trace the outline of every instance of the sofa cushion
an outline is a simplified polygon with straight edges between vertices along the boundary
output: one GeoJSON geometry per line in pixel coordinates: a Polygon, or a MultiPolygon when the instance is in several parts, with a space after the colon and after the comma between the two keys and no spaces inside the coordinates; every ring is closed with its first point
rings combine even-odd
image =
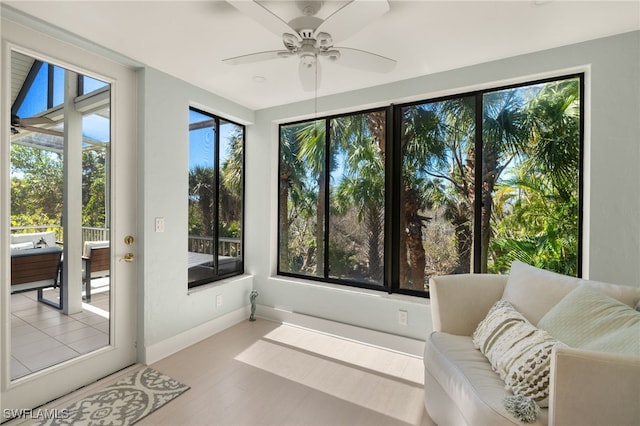
{"type": "Polygon", "coordinates": [[[640,301],[640,288],[605,283],[566,276],[531,266],[515,260],[511,266],[511,270],[502,298],[511,303],[516,310],[521,313],[533,324],[537,324],[543,316],[565,296],[580,284],[588,285],[601,291],[609,296],[634,308],[640,301]]]}
{"type": "Polygon", "coordinates": [[[56,239],[54,231],[46,231],[48,232],[24,233],[18,233],[10,235],[10,244],[16,244],[28,242],[32,243],[36,248],[40,242],[44,240],[44,247],[56,247],[56,239]]]}
{"type": "MultiPolygon", "coordinates": [[[[504,407],[503,400],[505,396],[511,395],[511,392],[505,389],[505,384],[493,370],[485,357],[474,347],[471,337],[467,336],[461,336],[440,332],[434,332],[427,340],[425,347],[424,362],[426,371],[434,378],[426,379],[425,387],[439,386],[449,399],[455,402],[467,424],[472,425],[512,425],[520,423],[504,407]]],[[[547,425],[548,409],[542,409],[536,421],[529,425],[547,425]]]]}
{"type": "Polygon", "coordinates": [[[557,346],[564,345],[552,337],[548,332],[538,329],[530,323],[506,301],[497,301],[485,318],[478,326],[472,337],[474,344],[488,359],[492,367],[504,381],[507,387],[512,390],[514,394],[524,396],[535,400],[539,406],[544,407],[548,406],[550,360],[552,349],[557,346]]]}
{"type": "Polygon", "coordinates": [[[640,313],[623,303],[587,286],[578,286],[545,314],[537,326],[548,331],[563,342],[572,347],[583,349],[622,354],[640,357],[640,313]]]}

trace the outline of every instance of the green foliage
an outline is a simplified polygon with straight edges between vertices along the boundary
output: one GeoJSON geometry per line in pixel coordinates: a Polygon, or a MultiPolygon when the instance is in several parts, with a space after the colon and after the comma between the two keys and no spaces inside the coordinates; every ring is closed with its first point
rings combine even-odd
{"type": "MultiPolygon", "coordinates": [[[[63,159],[61,154],[34,147],[11,143],[11,216],[12,226],[60,224],[63,212],[63,159]]],[[[105,161],[106,151],[84,150],[82,156],[82,210],[83,226],[98,227],[105,227],[106,220],[105,215],[106,209],[105,204],[108,200],[106,189],[105,161]]]]}
{"type": "MultiPolygon", "coordinates": [[[[482,272],[507,272],[512,261],[518,259],[537,266],[571,275],[577,274],[579,226],[580,106],[579,79],[564,80],[485,93],[483,97],[482,126],[483,150],[481,167],[476,167],[476,96],[449,99],[404,107],[399,145],[401,160],[400,205],[396,211],[400,221],[399,254],[402,287],[421,289],[429,274],[470,272],[473,264],[473,247],[481,247],[482,272]],[[476,174],[482,171],[482,199],[476,199],[476,174]],[[474,235],[474,226],[480,226],[480,235],[474,235]],[[473,214],[482,205],[479,217],[473,214]]],[[[345,274],[382,257],[375,249],[375,232],[383,228],[385,193],[385,153],[374,132],[381,124],[365,118],[366,113],[329,119],[331,134],[329,152],[325,153],[325,121],[321,120],[282,127],[280,151],[280,245],[281,269],[293,272],[320,273],[315,269],[320,263],[324,229],[324,173],[330,173],[329,263],[332,275],[345,274]]]]}
{"type": "Polygon", "coordinates": [[[26,217],[32,215],[43,216],[54,219],[53,223],[59,223],[62,215],[63,195],[62,187],[63,183],[63,163],[61,155],[33,147],[15,144],[11,144],[11,211],[12,217],[26,217]]]}

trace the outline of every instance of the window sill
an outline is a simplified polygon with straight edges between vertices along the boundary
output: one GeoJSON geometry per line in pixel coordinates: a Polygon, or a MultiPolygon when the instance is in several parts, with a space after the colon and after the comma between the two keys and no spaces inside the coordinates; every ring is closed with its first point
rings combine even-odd
{"type": "Polygon", "coordinates": [[[376,290],[365,288],[355,287],[327,282],[311,280],[306,280],[301,278],[278,275],[273,275],[268,280],[272,280],[321,289],[334,291],[342,293],[346,293],[357,294],[369,297],[375,297],[383,299],[399,301],[421,305],[430,306],[430,299],[428,298],[397,293],[391,293],[381,290],[376,290]]]}
{"type": "Polygon", "coordinates": [[[217,281],[213,281],[209,283],[188,289],[187,295],[198,293],[212,289],[218,289],[221,287],[229,285],[237,285],[248,280],[253,281],[253,275],[246,274],[242,274],[222,279],[217,281]]]}

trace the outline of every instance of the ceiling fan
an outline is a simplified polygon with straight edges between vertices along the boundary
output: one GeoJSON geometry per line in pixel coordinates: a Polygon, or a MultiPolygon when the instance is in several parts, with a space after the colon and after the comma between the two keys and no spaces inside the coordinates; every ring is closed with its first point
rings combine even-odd
{"type": "Polygon", "coordinates": [[[252,18],[272,32],[282,37],[285,50],[276,50],[253,53],[225,59],[222,62],[238,65],[279,58],[299,57],[299,76],[304,91],[312,91],[319,86],[320,76],[320,67],[319,58],[325,58],[337,64],[352,68],[383,73],[391,71],[397,65],[395,60],[370,52],[353,48],[334,46],[334,42],[347,38],[360,30],[374,19],[386,13],[389,9],[388,0],[356,0],[348,1],[323,19],[318,16],[326,1],[297,1],[289,3],[297,5],[300,15],[287,22],[265,6],[268,2],[228,0],[230,4],[246,15],[252,18]]]}
{"type": "Polygon", "coordinates": [[[54,121],[47,117],[41,117],[21,118],[16,115],[12,115],[11,120],[11,133],[14,135],[19,134],[21,129],[29,131],[57,136],[63,136],[63,132],[41,127],[36,127],[39,125],[51,125],[55,123],[54,121]]]}

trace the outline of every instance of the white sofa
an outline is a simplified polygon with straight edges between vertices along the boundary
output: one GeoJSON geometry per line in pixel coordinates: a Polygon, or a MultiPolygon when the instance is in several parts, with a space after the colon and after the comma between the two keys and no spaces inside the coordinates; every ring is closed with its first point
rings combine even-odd
{"type": "MultiPolygon", "coordinates": [[[[472,335],[497,300],[506,300],[532,324],[549,323],[564,311],[565,301],[571,302],[572,290],[585,286],[597,289],[599,295],[603,293],[625,304],[614,301],[632,319],[604,337],[627,332],[621,343],[632,350],[626,354],[588,350],[562,345],[553,349],[550,356],[548,408],[541,408],[533,425],[640,425],[640,354],[640,327],[638,304],[640,300],[640,288],[616,285],[563,276],[526,265],[520,262],[514,262],[509,276],[486,274],[451,275],[432,278],[430,282],[431,307],[434,332],[427,339],[424,356],[425,372],[425,405],[428,413],[439,426],[452,425],[523,425],[521,421],[505,409],[504,398],[512,394],[485,356],[474,344],[472,335]]],[[[562,317],[560,323],[569,326],[589,322],[590,308],[576,314],[577,321],[562,317]]],[[[571,340],[571,334],[566,334],[566,340],[571,340]]]]}

